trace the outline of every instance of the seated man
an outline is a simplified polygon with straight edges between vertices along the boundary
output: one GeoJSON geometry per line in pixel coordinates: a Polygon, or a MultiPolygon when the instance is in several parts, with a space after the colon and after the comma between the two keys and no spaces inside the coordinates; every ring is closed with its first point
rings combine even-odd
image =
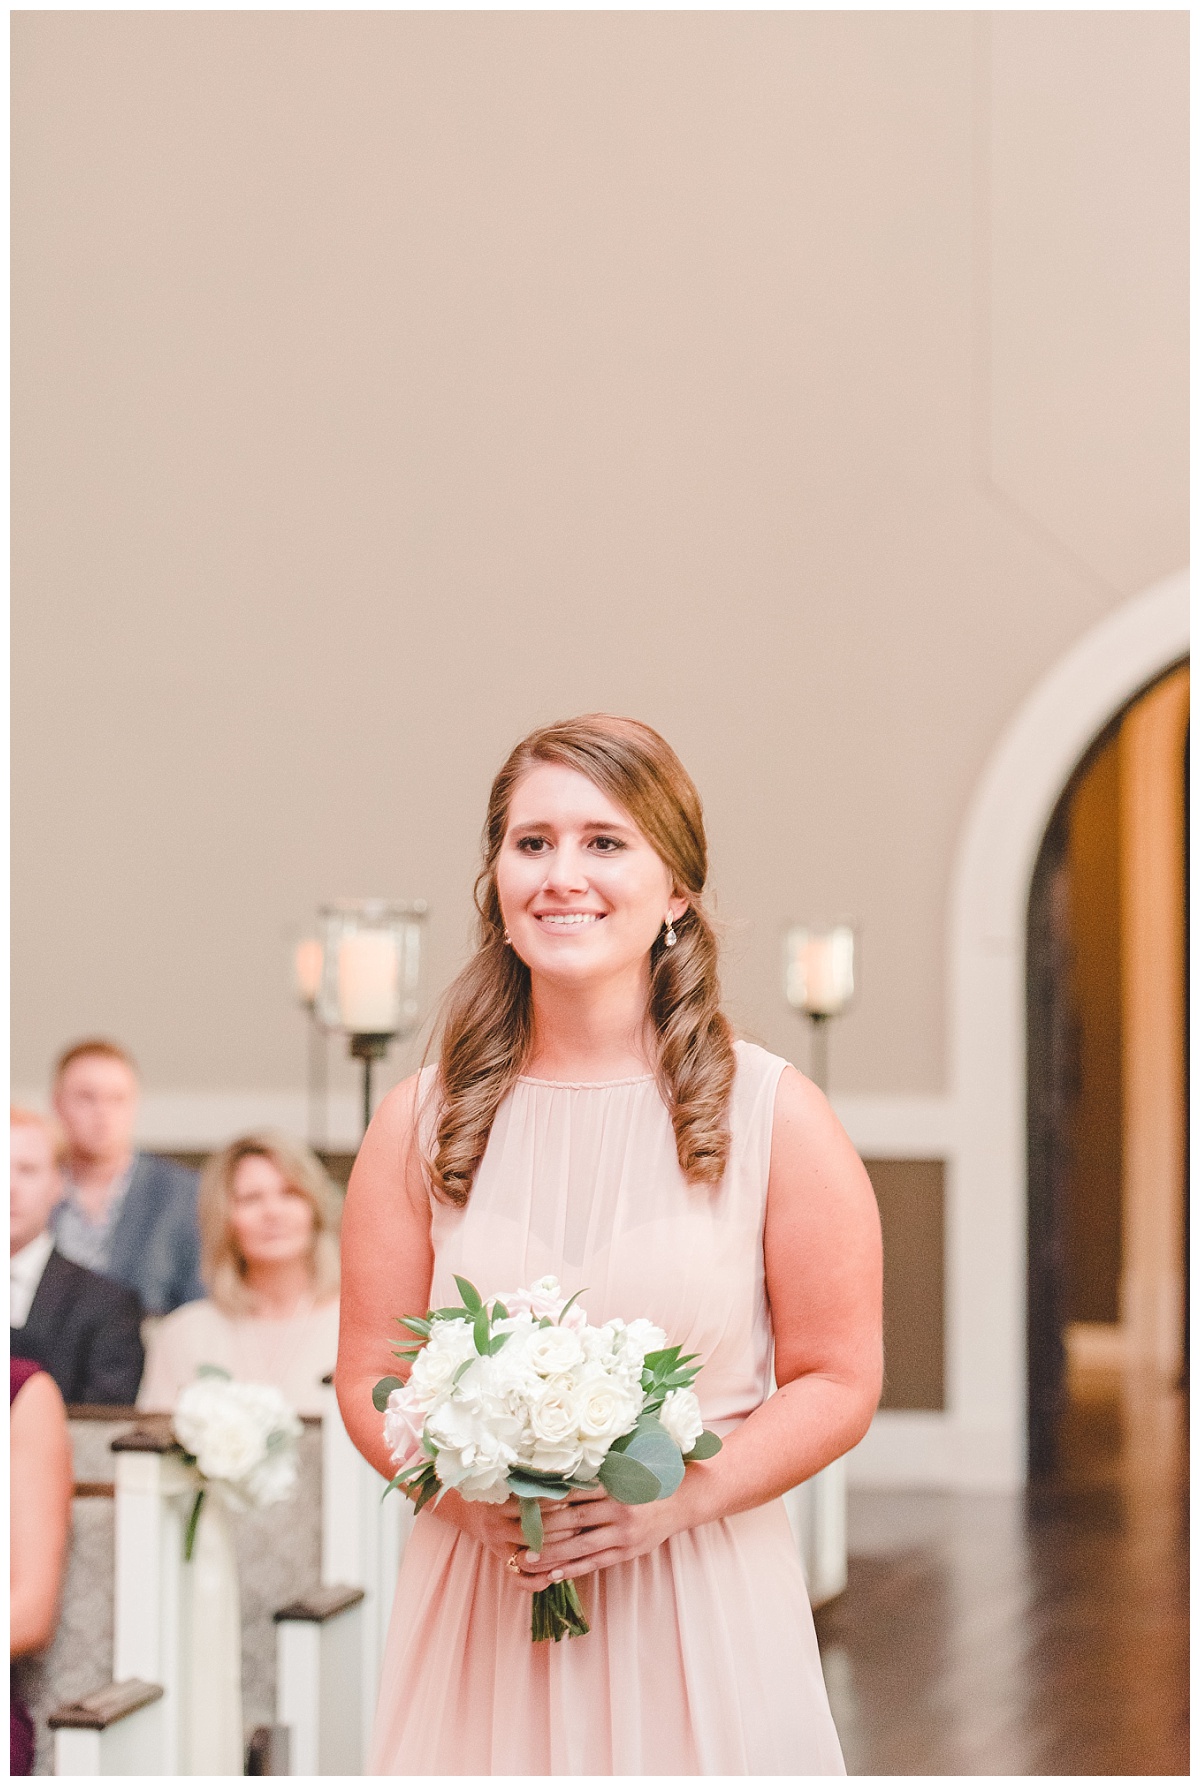
{"type": "Polygon", "coordinates": [[[65,1050],[55,1069],[53,1102],[67,1140],[65,1194],[53,1220],[56,1247],[68,1259],[136,1290],[147,1314],[161,1315],[206,1294],[199,1276],[197,1205],[198,1173],[133,1147],[139,1086],[133,1061],[123,1049],[110,1041],[87,1040],[65,1050]]]}
{"type": "Polygon", "coordinates": [[[47,1118],[14,1107],[10,1111],[10,1206],[11,1346],[13,1354],[43,1365],[67,1403],[134,1404],[142,1372],[141,1305],[135,1292],[68,1261],[56,1249],[47,1222],[62,1193],[59,1142],[47,1118]]]}

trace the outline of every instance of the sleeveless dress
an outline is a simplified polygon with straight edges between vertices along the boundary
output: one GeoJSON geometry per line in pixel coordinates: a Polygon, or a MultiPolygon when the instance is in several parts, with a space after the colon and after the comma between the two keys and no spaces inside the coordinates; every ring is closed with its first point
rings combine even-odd
{"type": "MultiPolygon", "coordinates": [[[[577,1580],[591,1633],[559,1642],[530,1643],[530,1598],[478,1542],[426,1511],[416,1518],[403,1558],[385,1652],[369,1770],[376,1774],[845,1774],[827,1699],[805,1582],[782,1500],[674,1534],[652,1553],[577,1580]]],[[[772,1337],[765,1285],[763,1234],[774,1099],[784,1060],[738,1042],[730,1162],[720,1187],[689,1185],[679,1168],[671,1123],[652,1076],[590,1085],[520,1079],[500,1108],[466,1209],[434,1202],[432,1305],[458,1301],[453,1274],[465,1275],[487,1297],[555,1273],[567,1295],[579,1290],[590,1321],[647,1316],[705,1362],[695,1385],[707,1426],[726,1435],[758,1407],[771,1389],[772,1337]]],[[[428,1068],[421,1091],[433,1093],[436,1069],[428,1068]]]]}

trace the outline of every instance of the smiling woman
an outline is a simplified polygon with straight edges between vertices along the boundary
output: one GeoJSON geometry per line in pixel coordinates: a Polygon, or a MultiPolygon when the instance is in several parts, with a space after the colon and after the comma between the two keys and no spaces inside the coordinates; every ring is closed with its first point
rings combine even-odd
{"type": "Polygon", "coordinates": [[[638,722],[598,714],[541,729],[518,745],[495,778],[483,832],[484,867],[476,886],[481,946],[451,992],[441,1040],[440,1081],[445,1095],[432,1162],[433,1186],[455,1202],[465,1201],[501,1101],[520,1071],[556,1078],[617,1078],[654,1068],[674,1127],[680,1169],[693,1181],[719,1183],[729,1151],[728,1101],[735,1070],[732,1035],[720,1004],[716,939],[702,900],[708,869],[702,807],[696,788],[665,739],[638,722]],[[539,988],[536,1033],[532,1021],[532,988],[539,988]]]}
{"type": "Polygon", "coordinates": [[[322,1384],[336,1356],[338,1267],[336,1194],[318,1159],[304,1146],[276,1133],[262,1132],[237,1139],[209,1161],[201,1181],[199,1208],[203,1273],[210,1295],[174,1311],[152,1332],[138,1405],[148,1411],[169,1411],[202,1364],[218,1365],[237,1379],[274,1384],[301,1414],[322,1412],[322,1384]]]}
{"type": "Polygon", "coordinates": [[[389,1479],[395,1468],[371,1390],[392,1369],[395,1320],[451,1303],[464,1280],[485,1297],[553,1277],[571,1299],[585,1291],[592,1322],[651,1323],[704,1363],[694,1384],[703,1424],[724,1439],[718,1454],[690,1464],[671,1497],[628,1506],[596,1488],[574,1490],[545,1511],[539,1551],[523,1543],[519,1502],[466,1500],[451,1486],[419,1513],[404,1554],[384,1663],[370,1771],[386,1774],[844,1773],[828,1707],[803,1576],[780,1496],[858,1442],[880,1388],[880,1254],[875,1202],[863,1168],[820,1093],[783,1061],[734,1038],[720,1005],[715,937],[702,905],[708,858],[699,796],[681,764],[658,734],[632,720],[595,715],[539,730],[514,750],[492,786],[477,888],[478,946],[448,998],[439,1062],[388,1095],[369,1129],[351,1177],[343,1233],[344,1279],[337,1384],[345,1424],[364,1456],[389,1479]],[[529,1599],[566,1580],[577,1584],[585,1627],[564,1642],[529,1644],[529,1599]]]}

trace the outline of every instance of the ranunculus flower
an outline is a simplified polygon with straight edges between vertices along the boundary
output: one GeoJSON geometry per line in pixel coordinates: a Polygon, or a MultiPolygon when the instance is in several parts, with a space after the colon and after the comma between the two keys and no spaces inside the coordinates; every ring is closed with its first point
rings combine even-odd
{"type": "Polygon", "coordinates": [[[699,1403],[695,1394],[690,1388],[671,1390],[665,1397],[659,1416],[662,1425],[678,1446],[681,1452],[686,1455],[696,1443],[704,1429],[699,1403]]]}

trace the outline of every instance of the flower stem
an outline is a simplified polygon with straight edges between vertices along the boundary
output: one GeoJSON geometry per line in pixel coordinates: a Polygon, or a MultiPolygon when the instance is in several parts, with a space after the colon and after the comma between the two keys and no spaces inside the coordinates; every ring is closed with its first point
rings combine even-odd
{"type": "Polygon", "coordinates": [[[533,1642],[545,1641],[551,1638],[557,1643],[565,1636],[586,1635],[590,1629],[573,1581],[561,1581],[533,1595],[531,1617],[531,1636],[533,1642]]]}
{"type": "Polygon", "coordinates": [[[188,1562],[192,1560],[200,1513],[205,1496],[205,1488],[199,1488],[196,1493],[190,1512],[184,1536],[184,1560],[188,1562]]]}

